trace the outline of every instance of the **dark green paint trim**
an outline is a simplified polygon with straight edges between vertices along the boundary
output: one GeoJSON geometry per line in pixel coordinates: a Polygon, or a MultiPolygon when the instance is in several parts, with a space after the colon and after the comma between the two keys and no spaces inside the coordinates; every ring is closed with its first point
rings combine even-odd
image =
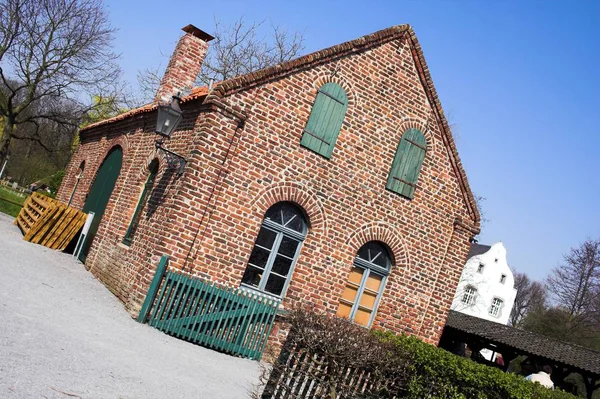
{"type": "Polygon", "coordinates": [[[150,286],[144,302],[137,319],[138,322],[143,323],[147,321],[149,313],[154,302],[161,282],[165,274],[167,265],[168,263],[169,257],[163,255],[160,260],[159,264],[156,271],[150,286]]]}

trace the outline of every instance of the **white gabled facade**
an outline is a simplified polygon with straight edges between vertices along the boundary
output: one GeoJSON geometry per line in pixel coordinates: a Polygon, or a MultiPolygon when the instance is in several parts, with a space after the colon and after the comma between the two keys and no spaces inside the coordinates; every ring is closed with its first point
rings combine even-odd
{"type": "Polygon", "coordinates": [[[484,319],[503,324],[508,324],[509,317],[515,300],[516,292],[513,275],[507,263],[506,256],[506,249],[500,241],[490,247],[474,243],[461,276],[451,308],[453,310],[484,319]]]}

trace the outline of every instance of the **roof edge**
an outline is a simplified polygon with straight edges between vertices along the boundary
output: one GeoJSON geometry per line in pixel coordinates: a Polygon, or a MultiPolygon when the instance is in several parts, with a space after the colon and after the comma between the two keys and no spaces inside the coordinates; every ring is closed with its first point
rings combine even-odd
{"type": "MultiPolygon", "coordinates": [[[[157,102],[153,102],[124,112],[114,116],[91,124],[80,129],[78,133],[81,133],[97,127],[124,120],[139,114],[148,113],[156,110],[159,104],[157,102]]],[[[189,102],[198,99],[204,99],[208,93],[208,86],[195,87],[190,94],[181,99],[181,103],[189,102]]]]}
{"type": "Polygon", "coordinates": [[[478,234],[480,231],[481,216],[473,193],[471,189],[463,166],[449,125],[444,113],[428,67],[426,62],[422,48],[412,27],[408,26],[408,34],[420,65],[420,71],[424,76],[425,82],[422,82],[426,90],[431,95],[430,101],[437,114],[438,121],[443,130],[443,136],[446,140],[446,147],[450,153],[452,163],[460,183],[461,189],[470,214],[472,215],[473,229],[473,234],[478,234]]]}
{"type": "Polygon", "coordinates": [[[233,92],[263,83],[265,81],[270,80],[300,69],[324,62],[325,59],[348,54],[402,37],[408,31],[413,29],[407,24],[393,26],[334,46],[333,46],[269,67],[242,75],[226,80],[215,86],[211,94],[221,97],[225,97],[233,92]]]}

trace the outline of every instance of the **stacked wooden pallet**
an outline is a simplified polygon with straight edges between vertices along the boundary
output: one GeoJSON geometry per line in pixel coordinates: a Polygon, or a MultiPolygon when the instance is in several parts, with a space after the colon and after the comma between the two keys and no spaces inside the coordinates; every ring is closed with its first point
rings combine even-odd
{"type": "Polygon", "coordinates": [[[53,249],[64,250],[74,237],[84,225],[87,215],[80,211],[70,207],[59,201],[36,192],[34,192],[28,197],[14,223],[19,227],[24,235],[24,240],[46,246],[53,249]]]}

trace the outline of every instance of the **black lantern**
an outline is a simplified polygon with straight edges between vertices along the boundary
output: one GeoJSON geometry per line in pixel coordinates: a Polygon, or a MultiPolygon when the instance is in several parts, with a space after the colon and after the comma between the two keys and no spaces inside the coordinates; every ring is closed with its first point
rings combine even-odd
{"type": "Polygon", "coordinates": [[[171,102],[167,105],[160,105],[158,108],[158,112],[155,133],[170,139],[171,134],[177,127],[181,121],[183,112],[179,106],[180,98],[176,96],[173,96],[171,102]]]}

